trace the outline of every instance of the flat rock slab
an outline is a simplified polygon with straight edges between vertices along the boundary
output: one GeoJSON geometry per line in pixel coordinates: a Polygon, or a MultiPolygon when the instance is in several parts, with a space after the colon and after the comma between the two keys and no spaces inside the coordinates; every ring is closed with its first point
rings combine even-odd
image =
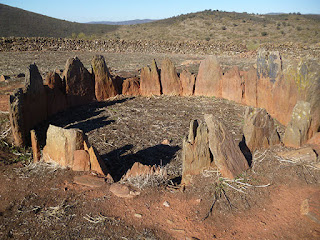
{"type": "Polygon", "coordinates": [[[106,184],[104,178],[100,178],[92,175],[84,175],[80,176],[75,176],[73,182],[76,184],[85,186],[89,187],[96,188],[100,187],[106,184]]]}
{"type": "Polygon", "coordinates": [[[122,198],[132,198],[140,194],[141,193],[130,189],[128,186],[117,183],[115,183],[111,185],[109,190],[116,196],[122,198]]]}
{"type": "Polygon", "coordinates": [[[310,147],[304,147],[306,148],[301,148],[299,149],[282,152],[277,153],[278,156],[285,159],[290,160],[297,162],[301,162],[312,163],[317,161],[317,156],[314,150],[310,147]]]}
{"type": "Polygon", "coordinates": [[[320,191],[317,191],[317,192],[311,195],[302,202],[301,207],[301,214],[305,216],[311,220],[312,221],[319,224],[320,226],[320,191]]]}

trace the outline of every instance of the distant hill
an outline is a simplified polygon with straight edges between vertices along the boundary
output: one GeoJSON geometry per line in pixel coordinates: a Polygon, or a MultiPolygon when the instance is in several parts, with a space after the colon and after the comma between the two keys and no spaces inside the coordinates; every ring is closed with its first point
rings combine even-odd
{"type": "Polygon", "coordinates": [[[98,21],[88,22],[88,24],[99,24],[116,25],[129,25],[142,24],[152,22],[157,20],[147,19],[134,19],[136,20],[120,21],[98,21]]]}
{"type": "Polygon", "coordinates": [[[2,4],[0,4],[0,37],[18,36],[21,37],[68,37],[81,35],[82,36],[89,36],[91,35],[100,36],[115,30],[119,27],[113,25],[91,24],[85,24],[72,22],[61,20],[38,14],[2,4]]]}

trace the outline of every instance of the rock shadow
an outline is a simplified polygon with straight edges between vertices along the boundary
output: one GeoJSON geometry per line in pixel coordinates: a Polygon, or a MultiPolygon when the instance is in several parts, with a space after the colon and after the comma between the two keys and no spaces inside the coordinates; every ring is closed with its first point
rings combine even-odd
{"type": "Polygon", "coordinates": [[[103,107],[104,108],[127,101],[133,99],[133,97],[129,98],[126,98],[109,101],[101,102],[94,102],[76,107],[69,108],[64,111],[51,116],[46,120],[37,125],[34,129],[35,129],[41,149],[45,146],[46,140],[46,136],[47,130],[50,124],[64,128],[68,129],[73,128],[77,128],[81,129],[85,134],[95,129],[97,129],[110,124],[114,122],[114,120],[107,120],[108,116],[98,116],[104,111],[103,107]]]}
{"type": "Polygon", "coordinates": [[[239,143],[239,147],[241,151],[245,157],[248,163],[249,167],[251,167],[252,163],[252,154],[250,150],[246,144],[245,137],[243,134],[242,139],[239,143]]]}
{"type": "Polygon", "coordinates": [[[136,162],[143,163],[141,164],[148,165],[165,166],[176,156],[176,152],[180,150],[180,146],[173,146],[165,145],[159,144],[161,145],[156,145],[139,151],[133,154],[127,154],[133,147],[133,145],[126,145],[101,156],[104,160],[107,166],[110,173],[115,181],[119,181],[133,165],[136,162]]]}

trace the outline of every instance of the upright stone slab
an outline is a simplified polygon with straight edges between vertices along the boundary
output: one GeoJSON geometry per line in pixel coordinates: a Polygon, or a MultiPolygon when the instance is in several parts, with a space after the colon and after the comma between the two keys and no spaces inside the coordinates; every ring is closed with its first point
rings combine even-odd
{"type": "Polygon", "coordinates": [[[73,168],[74,160],[74,151],[79,150],[84,150],[84,136],[83,132],[79,129],[65,129],[56,126],[50,125],[47,131],[46,145],[43,150],[43,157],[44,161],[49,162],[54,162],[64,167],[68,167],[73,168]]]}
{"type": "Polygon", "coordinates": [[[140,83],[139,78],[135,77],[131,78],[129,78],[124,80],[123,82],[122,89],[122,94],[128,96],[139,96],[140,94],[140,83]]]}
{"type": "Polygon", "coordinates": [[[257,107],[257,70],[253,67],[251,66],[249,70],[245,73],[244,77],[245,81],[245,104],[253,107],[257,107]]]}
{"type": "Polygon", "coordinates": [[[68,102],[68,106],[71,107],[86,104],[92,102],[95,98],[95,87],[94,82],[91,75],[87,69],[83,65],[79,58],[75,57],[76,58],[71,58],[67,60],[64,72],[63,73],[63,80],[66,86],[66,93],[68,102]]]}
{"type": "Polygon", "coordinates": [[[16,90],[10,97],[10,110],[9,108],[10,119],[14,140],[16,146],[21,146],[30,145],[31,142],[30,137],[30,130],[32,129],[39,123],[47,118],[47,99],[45,90],[43,85],[43,81],[38,69],[35,64],[31,64],[25,76],[25,84],[24,88],[16,90]]]}
{"type": "Polygon", "coordinates": [[[246,144],[252,153],[258,149],[264,149],[269,147],[280,143],[280,139],[273,118],[269,115],[265,109],[258,109],[247,107],[244,118],[244,124],[243,131],[245,139],[246,144]]]}
{"type": "Polygon", "coordinates": [[[244,82],[240,76],[240,72],[238,67],[233,67],[227,72],[223,75],[222,80],[222,98],[223,98],[234,101],[240,103],[243,101],[245,88],[244,83],[244,82]]]}
{"type": "Polygon", "coordinates": [[[311,104],[307,102],[302,101],[298,101],[293,110],[292,114],[291,119],[285,131],[283,142],[286,146],[291,147],[298,148],[308,141],[308,131],[310,126],[311,120],[311,104]]]}
{"type": "Polygon", "coordinates": [[[159,74],[157,66],[155,61],[154,59],[150,67],[145,67],[141,69],[140,86],[140,92],[142,96],[162,95],[161,94],[161,87],[159,74]]]}
{"type": "Polygon", "coordinates": [[[195,75],[190,73],[188,70],[184,69],[181,73],[180,75],[180,79],[182,88],[182,92],[181,95],[184,96],[192,96],[194,94],[195,82],[195,75]]]}
{"type": "Polygon", "coordinates": [[[183,139],[182,156],[182,168],[183,166],[182,175],[182,184],[189,184],[193,175],[199,174],[205,169],[211,166],[212,160],[210,153],[209,146],[208,130],[206,125],[202,123],[199,124],[197,120],[193,120],[190,122],[189,135],[183,139]]]}
{"type": "Polygon", "coordinates": [[[231,134],[223,123],[218,121],[214,118],[212,114],[205,114],[204,118],[208,128],[208,132],[209,146],[211,152],[216,166],[217,166],[223,177],[233,179],[241,173],[249,168],[248,163],[241,151],[239,147],[236,143],[231,134]]]}
{"type": "Polygon", "coordinates": [[[182,89],[180,79],[177,74],[176,69],[173,63],[170,59],[167,58],[162,61],[161,68],[161,79],[162,93],[165,95],[181,95],[182,89]]]}
{"type": "Polygon", "coordinates": [[[222,95],[222,87],[221,83],[222,75],[222,71],[219,63],[216,57],[214,56],[209,56],[204,60],[202,61],[200,65],[196,83],[195,84],[195,93],[193,93],[197,96],[210,96],[221,97],[222,95]]]}
{"type": "Polygon", "coordinates": [[[95,56],[94,56],[91,62],[95,83],[95,94],[96,98],[98,101],[102,101],[120,94],[120,87],[117,81],[113,79],[109,71],[104,58],[102,55],[97,55],[95,56]]]}
{"type": "Polygon", "coordinates": [[[57,72],[49,72],[46,76],[45,81],[44,81],[47,100],[48,117],[53,115],[59,112],[61,112],[67,109],[67,97],[65,93],[65,86],[60,76],[57,72]]]}

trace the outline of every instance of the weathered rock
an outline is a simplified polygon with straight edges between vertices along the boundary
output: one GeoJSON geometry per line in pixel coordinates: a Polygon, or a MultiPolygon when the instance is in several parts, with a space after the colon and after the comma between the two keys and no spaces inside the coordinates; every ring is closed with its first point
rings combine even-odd
{"type": "Polygon", "coordinates": [[[306,216],[308,218],[312,221],[318,224],[320,224],[320,191],[317,191],[311,195],[302,202],[300,211],[302,215],[306,216]]]}
{"type": "Polygon", "coordinates": [[[135,77],[133,78],[129,78],[124,80],[123,82],[122,89],[122,93],[123,95],[132,96],[139,96],[140,94],[140,83],[139,78],[135,77]]]}
{"type": "Polygon", "coordinates": [[[141,69],[140,86],[140,92],[142,96],[162,95],[161,94],[161,87],[159,73],[155,60],[154,59],[150,67],[145,67],[141,69]]]}
{"type": "Polygon", "coordinates": [[[127,179],[133,177],[141,176],[145,176],[150,175],[148,176],[155,175],[159,175],[161,171],[160,172],[160,167],[145,165],[138,162],[135,162],[132,167],[128,170],[124,178],[125,179],[127,179]]]}
{"type": "Polygon", "coordinates": [[[113,79],[108,69],[103,56],[101,55],[98,55],[94,56],[91,62],[94,77],[95,83],[95,94],[96,98],[98,101],[102,101],[120,94],[120,87],[117,81],[113,79]]]}
{"type": "Polygon", "coordinates": [[[64,167],[68,167],[73,168],[74,162],[74,151],[79,150],[84,150],[84,136],[83,132],[79,129],[64,129],[60,127],[49,125],[47,133],[46,144],[43,150],[43,157],[44,161],[48,162],[52,161],[64,167]]]}
{"type": "Polygon", "coordinates": [[[19,89],[14,92],[10,97],[10,107],[9,111],[12,130],[13,135],[16,146],[21,146],[25,145],[30,144],[30,130],[32,129],[39,123],[47,118],[47,99],[45,90],[43,84],[42,78],[40,74],[36,65],[30,65],[25,78],[25,85],[23,89],[19,89]]]}
{"type": "Polygon", "coordinates": [[[243,131],[246,144],[252,153],[258,149],[264,149],[269,147],[280,143],[280,139],[273,118],[269,115],[265,109],[258,109],[247,107],[244,118],[244,124],[243,131]]]}
{"type": "Polygon", "coordinates": [[[73,163],[72,170],[75,171],[90,171],[90,158],[89,153],[85,150],[75,150],[73,154],[74,161],[73,163]]]}
{"type": "Polygon", "coordinates": [[[240,76],[240,72],[238,67],[232,67],[228,72],[223,75],[222,80],[221,86],[222,88],[222,98],[223,98],[234,101],[240,103],[244,101],[244,96],[245,88],[243,79],[240,76]]]}
{"type": "Polygon", "coordinates": [[[10,77],[5,75],[1,75],[0,78],[0,82],[4,82],[9,79],[10,79],[10,77]]]}
{"type": "Polygon", "coordinates": [[[245,84],[245,103],[250,106],[255,107],[257,107],[257,71],[254,67],[250,67],[250,69],[244,74],[245,84]]]}
{"type": "Polygon", "coordinates": [[[91,168],[91,171],[93,171],[101,175],[108,175],[108,171],[103,161],[100,157],[96,150],[93,146],[91,146],[88,151],[89,152],[91,168]]]}
{"type": "Polygon", "coordinates": [[[33,157],[33,162],[39,162],[41,158],[41,153],[39,144],[37,136],[35,130],[31,130],[31,142],[33,157]]]}
{"type": "Polygon", "coordinates": [[[110,192],[111,192],[116,196],[122,198],[132,198],[140,194],[140,192],[132,190],[128,187],[128,186],[117,183],[113,183],[110,187],[110,192]]]}
{"type": "Polygon", "coordinates": [[[75,176],[74,179],[74,183],[80,185],[81,185],[89,187],[96,188],[104,186],[106,183],[104,178],[94,176],[90,175],[83,175],[81,176],[75,176]]]}
{"type": "Polygon", "coordinates": [[[310,103],[302,101],[298,101],[296,105],[293,110],[290,122],[286,128],[284,137],[283,142],[286,146],[293,147],[297,148],[303,145],[308,139],[308,131],[310,126],[311,120],[311,107],[310,103]]]}
{"type": "Polygon", "coordinates": [[[308,144],[315,145],[319,145],[320,147],[320,132],[316,132],[318,133],[315,133],[313,137],[307,141],[308,144]]]}
{"type": "Polygon", "coordinates": [[[61,90],[61,91],[65,91],[65,87],[60,76],[57,72],[48,72],[46,75],[44,82],[44,85],[46,85],[51,89],[55,89],[57,88],[61,90]]]}
{"type": "Polygon", "coordinates": [[[303,148],[288,151],[278,152],[277,155],[282,158],[288,160],[295,161],[293,162],[310,163],[315,163],[317,160],[317,156],[313,149],[310,147],[305,147],[303,148]]]}
{"type": "Polygon", "coordinates": [[[45,82],[45,89],[47,97],[47,106],[48,116],[51,116],[59,112],[61,112],[67,109],[67,97],[65,93],[65,87],[60,76],[60,75],[55,72],[50,72],[46,75],[45,82]]]}
{"type": "Polygon", "coordinates": [[[208,128],[209,147],[213,157],[215,165],[216,165],[224,178],[234,179],[238,175],[249,168],[248,163],[241,151],[239,147],[236,143],[231,134],[223,123],[218,121],[214,119],[213,115],[205,114],[204,118],[208,128]]]}
{"type": "Polygon", "coordinates": [[[180,95],[182,91],[182,89],[180,79],[177,74],[176,69],[173,63],[170,59],[166,58],[162,61],[161,68],[161,79],[162,93],[165,95],[180,95]]]}
{"type": "Polygon", "coordinates": [[[195,82],[195,75],[190,73],[188,70],[184,69],[181,73],[180,75],[180,79],[181,83],[182,91],[181,95],[184,96],[191,96],[194,94],[195,82]]]}
{"type": "Polygon", "coordinates": [[[66,92],[68,104],[69,108],[70,107],[86,104],[92,102],[95,98],[95,89],[94,82],[91,75],[87,69],[83,65],[81,61],[76,57],[75,58],[71,58],[67,60],[64,72],[63,73],[63,81],[66,85],[66,92]]]}
{"type": "Polygon", "coordinates": [[[197,78],[195,85],[195,90],[194,94],[197,96],[210,96],[221,97],[222,93],[222,87],[221,83],[222,75],[222,71],[219,63],[215,56],[208,56],[206,59],[201,62],[197,78]]]}
{"type": "Polygon", "coordinates": [[[212,158],[210,154],[209,145],[208,129],[206,125],[202,123],[199,124],[197,120],[190,121],[189,135],[183,139],[182,156],[182,184],[189,184],[193,175],[199,174],[205,169],[211,166],[213,167],[212,162],[212,158]]]}

